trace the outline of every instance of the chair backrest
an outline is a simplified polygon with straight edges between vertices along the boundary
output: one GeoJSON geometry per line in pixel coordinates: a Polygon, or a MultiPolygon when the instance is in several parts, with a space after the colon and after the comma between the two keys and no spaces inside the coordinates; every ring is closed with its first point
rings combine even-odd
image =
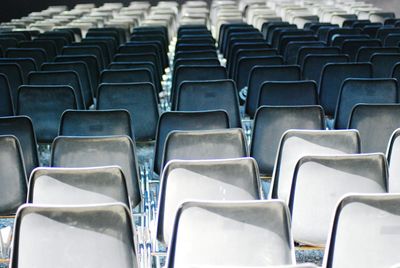
{"type": "Polygon", "coordinates": [[[120,166],[126,178],[129,196],[132,206],[135,207],[141,200],[141,195],[139,187],[139,180],[138,167],[134,144],[131,139],[127,136],[90,137],[72,137],[62,136],[55,139],[52,146],[51,159],[51,167],[93,167],[115,165],[120,166]]]}
{"type": "Polygon", "coordinates": [[[169,161],[174,159],[187,160],[196,160],[217,159],[236,158],[248,156],[247,149],[247,143],[244,136],[243,130],[237,128],[235,129],[223,129],[203,130],[181,131],[172,131],[167,137],[165,141],[161,170],[162,170],[169,161]]]}
{"type": "Polygon", "coordinates": [[[335,113],[335,120],[334,127],[337,129],[343,129],[347,127],[352,110],[355,105],[361,103],[398,103],[398,88],[396,79],[386,78],[388,79],[348,79],[343,82],[340,93],[339,93],[337,105],[335,113]]]}
{"type": "Polygon", "coordinates": [[[299,50],[304,47],[325,47],[325,43],[321,41],[291,41],[287,46],[284,54],[285,62],[288,64],[297,64],[297,59],[299,50]]]}
{"type": "Polygon", "coordinates": [[[69,46],[64,46],[61,53],[63,55],[92,55],[96,57],[99,63],[100,68],[104,68],[105,67],[105,63],[102,55],[100,47],[96,46],[75,46],[67,45],[69,46]]]}
{"type": "Polygon", "coordinates": [[[253,117],[258,107],[260,92],[262,86],[265,82],[274,81],[296,81],[300,80],[301,76],[301,71],[299,66],[295,65],[278,65],[274,66],[256,66],[252,68],[249,74],[248,79],[248,86],[246,103],[245,108],[246,113],[252,117],[253,117]]]}
{"type": "Polygon", "coordinates": [[[193,111],[216,110],[221,109],[226,111],[229,115],[230,127],[242,127],[239,106],[238,96],[236,86],[234,80],[210,80],[208,81],[192,81],[182,82],[178,90],[176,110],[181,111],[193,111]]]}
{"type": "Polygon", "coordinates": [[[39,205],[82,205],[120,202],[124,204],[128,207],[130,206],[125,177],[120,167],[114,166],[106,167],[82,168],[38,168],[33,171],[29,180],[29,184],[27,202],[39,205]]]}
{"type": "Polygon", "coordinates": [[[318,105],[318,93],[316,81],[306,80],[300,81],[286,81],[282,82],[280,81],[266,82],[262,84],[258,100],[258,104],[257,109],[261,106],[265,105],[276,106],[285,106],[318,105]]]}
{"type": "Polygon", "coordinates": [[[59,131],[59,136],[100,136],[123,135],[130,136],[133,140],[133,132],[130,115],[128,111],[119,109],[121,110],[88,110],[84,111],[74,110],[67,110],[62,114],[59,131]]]}
{"type": "Polygon", "coordinates": [[[28,85],[36,85],[41,86],[45,85],[50,86],[50,85],[55,86],[55,85],[60,86],[69,86],[73,89],[77,99],[77,103],[78,109],[85,109],[85,101],[83,97],[82,87],[78,73],[74,71],[66,70],[68,71],[47,71],[31,72],[28,76],[28,85]]]}
{"type": "Polygon", "coordinates": [[[32,58],[0,58],[0,63],[17,63],[19,66],[21,70],[22,78],[23,82],[26,83],[28,75],[30,72],[37,71],[38,66],[32,58]]]}
{"type": "Polygon", "coordinates": [[[48,58],[47,54],[44,49],[38,48],[10,48],[6,50],[5,56],[8,58],[32,58],[35,62],[37,66],[42,66],[40,65],[45,62],[49,59],[48,58]]]}
{"type": "Polygon", "coordinates": [[[84,98],[86,107],[90,107],[93,102],[94,90],[91,83],[90,79],[89,70],[87,64],[83,61],[77,61],[75,62],[53,62],[45,63],[40,67],[42,71],[64,71],[69,70],[74,71],[78,74],[81,84],[82,93],[84,98]]]}
{"type": "Polygon", "coordinates": [[[201,130],[222,129],[229,128],[229,121],[228,114],[224,111],[219,110],[217,111],[209,111],[187,112],[166,112],[161,115],[158,122],[156,138],[154,162],[154,170],[157,174],[161,174],[162,159],[164,152],[164,148],[167,137],[172,131],[181,130],[201,130]]]}
{"type": "Polygon", "coordinates": [[[159,57],[154,53],[134,53],[132,54],[115,54],[114,57],[113,61],[116,62],[149,62],[153,63],[156,68],[156,73],[161,79],[163,72],[159,57]]]}
{"type": "Polygon", "coordinates": [[[100,267],[104,265],[116,265],[123,268],[138,267],[134,239],[135,234],[131,215],[127,207],[120,203],[109,203],[96,206],[45,206],[25,205],[20,208],[17,215],[15,225],[15,234],[11,262],[13,267],[29,267],[36,266],[44,268],[56,267],[67,267],[74,264],[90,268],[100,267]],[[107,252],[107,258],[98,258],[99,252],[107,252]],[[45,254],[42,248],[47,249],[45,254]]]}
{"type": "Polygon", "coordinates": [[[183,202],[188,199],[218,201],[227,200],[257,200],[262,199],[262,196],[257,165],[254,159],[250,158],[239,158],[235,159],[211,160],[171,160],[164,170],[161,179],[159,204],[158,208],[157,231],[157,236],[158,240],[168,245],[171,237],[176,211],[183,202]]]}
{"type": "Polygon", "coordinates": [[[101,84],[98,89],[98,95],[96,109],[100,110],[113,109],[126,109],[130,114],[135,140],[141,141],[154,140],[156,134],[157,124],[159,116],[159,112],[156,93],[154,87],[151,83],[125,83],[117,84],[111,83],[113,84],[101,84]]]}
{"type": "Polygon", "coordinates": [[[236,82],[238,90],[240,90],[248,85],[248,83],[251,71],[255,66],[282,65],[283,63],[283,58],[280,56],[259,56],[257,57],[244,57],[240,59],[238,59],[238,63],[236,72],[233,77],[233,78],[236,82]]]}
{"type": "Polygon", "coordinates": [[[54,138],[58,135],[58,130],[62,113],[68,109],[77,109],[76,95],[72,87],[68,86],[28,86],[24,85],[19,88],[19,91],[17,105],[18,108],[16,114],[19,115],[26,115],[32,120],[33,126],[38,142],[47,143],[51,143],[54,138]]]}
{"type": "Polygon", "coordinates": [[[397,246],[400,245],[399,236],[393,233],[393,226],[398,226],[400,220],[399,215],[400,213],[399,208],[400,196],[397,194],[361,194],[359,195],[349,195],[344,197],[338,204],[334,217],[330,238],[325,251],[324,267],[341,267],[348,266],[352,267],[356,266],[361,267],[397,267],[398,261],[397,246]],[[366,243],[366,241],[374,241],[374,243],[366,243]],[[350,254],[349,248],[353,249],[350,254]],[[366,255],[365,252],[371,252],[366,255]]]}
{"type": "Polygon", "coordinates": [[[261,174],[271,176],[273,171],[280,140],[283,134],[290,129],[308,129],[323,130],[325,127],[323,109],[319,106],[263,106],[258,109],[255,117],[250,150],[250,156],[254,157],[257,161],[261,174]]]}
{"type": "Polygon", "coordinates": [[[1,73],[0,74],[0,96],[2,96],[2,98],[0,98],[0,116],[10,116],[14,115],[14,108],[12,95],[8,78],[5,74],[1,73]]]}
{"type": "Polygon", "coordinates": [[[392,54],[387,53],[379,54],[381,53],[376,53],[371,56],[370,61],[372,63],[373,69],[373,77],[376,78],[387,78],[392,77],[393,68],[396,64],[400,62],[400,53],[396,53],[392,54]]]}
{"type": "Polygon", "coordinates": [[[314,80],[319,86],[321,74],[324,66],[329,63],[344,63],[349,62],[349,58],[347,55],[341,54],[335,55],[321,54],[308,54],[304,59],[304,61],[302,67],[302,76],[304,80],[314,80]]]}
{"type": "Polygon", "coordinates": [[[372,55],[376,53],[382,54],[387,53],[391,54],[394,53],[400,53],[400,48],[396,47],[360,47],[357,53],[356,61],[359,62],[369,62],[372,55]]]}
{"type": "Polygon", "coordinates": [[[143,68],[140,68],[136,69],[107,69],[102,71],[100,75],[100,83],[133,83],[146,82],[154,84],[153,78],[151,73],[149,69],[143,68]]]}
{"type": "Polygon", "coordinates": [[[291,210],[292,220],[292,229],[294,241],[304,244],[324,247],[328,236],[331,222],[331,217],[335,210],[337,204],[343,195],[350,193],[383,193],[387,192],[387,162],[383,154],[359,154],[355,155],[310,156],[302,157],[298,162],[295,169],[291,191],[289,206],[291,210]]]}
{"type": "Polygon", "coordinates": [[[182,267],[219,265],[224,266],[269,266],[291,264],[295,263],[294,245],[290,230],[290,218],[287,208],[283,202],[278,200],[269,201],[215,202],[186,202],[178,209],[172,238],[167,259],[167,267],[182,267]]]}
{"type": "Polygon", "coordinates": [[[388,184],[389,192],[394,193],[399,193],[400,191],[400,170],[399,165],[396,164],[400,158],[400,149],[399,144],[400,138],[399,140],[400,134],[400,128],[397,128],[392,134],[388,143],[388,147],[387,150],[386,155],[389,165],[389,182],[388,184]]]}
{"type": "Polygon", "coordinates": [[[2,74],[6,76],[7,77],[10,88],[11,95],[13,104],[14,104],[14,109],[15,111],[17,107],[17,103],[18,89],[24,82],[23,81],[23,76],[21,68],[19,64],[9,62],[11,63],[0,63],[0,74],[2,74]]]}
{"type": "Polygon", "coordinates": [[[324,109],[327,115],[335,115],[334,114],[337,103],[340,90],[343,83],[347,78],[372,78],[373,72],[373,66],[369,63],[328,63],[323,67],[321,77],[319,88],[319,100],[321,105],[324,109]]]}
{"type": "Polygon", "coordinates": [[[14,116],[10,117],[0,117],[0,135],[11,135],[15,136],[18,140],[20,144],[23,156],[25,168],[27,176],[31,175],[31,171],[35,168],[39,166],[39,161],[37,149],[36,137],[32,123],[31,119],[26,116],[14,116]]]}
{"type": "Polygon", "coordinates": [[[358,51],[361,47],[380,47],[382,42],[376,39],[355,39],[353,40],[345,40],[342,45],[341,49],[341,53],[349,55],[350,59],[350,61],[355,61],[358,51]]]}
{"type": "Polygon", "coordinates": [[[339,55],[340,53],[340,48],[334,47],[301,47],[298,52],[297,56],[297,60],[296,63],[301,66],[304,64],[304,60],[306,56],[314,54],[317,55],[339,55]]]}
{"type": "Polygon", "coordinates": [[[0,163],[4,168],[1,173],[0,180],[0,193],[1,197],[0,202],[0,216],[8,216],[15,213],[20,205],[24,203],[26,199],[27,189],[27,181],[22,151],[18,139],[12,135],[0,135],[0,163]]]}
{"type": "Polygon", "coordinates": [[[380,152],[385,153],[387,148],[388,143],[393,132],[400,127],[400,117],[399,119],[400,108],[400,104],[356,104],[351,113],[348,128],[356,129],[360,132],[361,142],[361,151],[364,153],[380,152]]]}
{"type": "Polygon", "coordinates": [[[172,79],[171,98],[171,103],[172,107],[176,107],[176,103],[178,91],[180,84],[185,81],[197,81],[216,80],[227,79],[227,73],[225,67],[221,66],[210,66],[204,65],[206,66],[180,66],[174,71],[174,75],[172,79]]]}
{"type": "Polygon", "coordinates": [[[289,200],[291,188],[295,167],[299,159],[304,156],[323,155],[352,154],[356,154],[360,152],[360,140],[358,131],[354,130],[337,130],[333,131],[319,130],[289,130],[283,134],[277,153],[277,156],[271,183],[270,197],[274,198],[278,198],[288,202],[289,200]]]}

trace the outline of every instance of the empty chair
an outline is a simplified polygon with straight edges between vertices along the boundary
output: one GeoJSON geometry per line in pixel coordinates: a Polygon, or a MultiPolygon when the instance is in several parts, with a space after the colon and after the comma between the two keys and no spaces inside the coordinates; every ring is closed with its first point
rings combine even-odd
{"type": "Polygon", "coordinates": [[[44,49],[38,48],[10,48],[6,50],[5,56],[8,58],[33,58],[37,66],[41,66],[41,64],[47,61],[47,54],[44,49]]]}
{"type": "Polygon", "coordinates": [[[285,56],[285,62],[288,64],[296,64],[299,50],[304,47],[325,47],[325,43],[321,41],[293,41],[288,43],[284,54],[285,56]]]}
{"type": "Polygon", "coordinates": [[[174,72],[172,80],[171,97],[171,103],[172,107],[176,107],[177,94],[178,89],[180,85],[183,81],[197,81],[214,80],[227,79],[227,73],[225,67],[219,66],[210,66],[207,65],[203,66],[181,66],[177,68],[174,72]]]}
{"type": "Polygon", "coordinates": [[[373,66],[369,63],[328,63],[323,67],[320,81],[319,90],[319,99],[320,103],[327,115],[332,116],[334,115],[339,93],[342,85],[344,81],[348,78],[372,78],[373,72],[373,66]]]}
{"type": "Polygon", "coordinates": [[[163,73],[162,66],[161,68],[161,63],[158,61],[160,60],[155,53],[134,53],[132,54],[115,54],[114,57],[113,61],[116,62],[149,62],[153,63],[156,68],[156,75],[161,78],[163,73]]]}
{"type": "Polygon", "coordinates": [[[360,47],[357,53],[356,60],[358,62],[369,62],[372,55],[376,53],[382,54],[385,53],[393,54],[396,53],[400,53],[400,48],[396,47],[360,47]]]}
{"type": "Polygon", "coordinates": [[[298,52],[297,57],[297,64],[301,66],[303,66],[305,57],[309,55],[339,55],[340,53],[340,49],[336,47],[301,47],[298,52]]]}
{"type": "Polygon", "coordinates": [[[263,83],[260,89],[260,94],[258,100],[258,104],[257,108],[264,105],[279,106],[287,106],[310,105],[316,105],[319,103],[318,98],[318,94],[317,85],[314,81],[306,80],[301,81],[275,81],[267,82],[263,83]]]}
{"type": "Polygon", "coordinates": [[[399,140],[400,132],[400,128],[397,128],[392,134],[388,143],[388,146],[386,154],[388,162],[389,162],[389,180],[388,184],[389,192],[394,193],[399,193],[400,191],[400,169],[398,164],[398,160],[400,156],[399,140]]]}
{"type": "Polygon", "coordinates": [[[398,103],[398,91],[397,80],[389,78],[387,79],[348,79],[343,82],[339,95],[336,109],[334,127],[337,129],[342,129],[347,128],[352,109],[355,105],[361,103],[398,103]]]}
{"type": "Polygon", "coordinates": [[[303,156],[326,155],[349,154],[356,154],[360,152],[360,143],[358,130],[337,130],[333,131],[319,130],[289,130],[283,134],[277,153],[276,163],[272,177],[272,188],[270,192],[270,197],[281,199],[288,203],[290,197],[291,187],[295,169],[297,163],[303,156]]]}
{"type": "Polygon", "coordinates": [[[224,200],[258,200],[262,198],[258,170],[256,162],[251,158],[237,158],[235,159],[211,160],[173,160],[166,166],[161,177],[160,194],[160,198],[158,210],[157,229],[157,236],[158,240],[168,245],[170,240],[176,211],[183,202],[188,199],[221,201],[224,200]]]}
{"type": "Polygon", "coordinates": [[[179,67],[180,66],[196,66],[203,65],[216,66],[220,66],[220,61],[216,58],[196,58],[194,59],[179,59],[175,61],[174,66],[175,69],[179,67]]]}
{"type": "Polygon", "coordinates": [[[373,77],[378,78],[387,78],[392,77],[393,68],[396,64],[400,62],[400,53],[392,54],[382,54],[376,53],[371,56],[370,61],[372,63],[373,69],[373,77]]]}
{"type": "Polygon", "coordinates": [[[324,117],[324,112],[320,106],[263,106],[258,109],[255,117],[250,151],[250,155],[256,159],[262,175],[270,177],[273,173],[277,150],[279,146],[280,139],[285,132],[290,129],[309,129],[322,130],[325,128],[324,117]]]}
{"type": "Polygon", "coordinates": [[[14,109],[12,96],[9,82],[7,76],[4,74],[0,73],[0,96],[3,96],[0,100],[0,116],[10,116],[14,115],[14,109]]]}
{"type": "Polygon", "coordinates": [[[41,71],[37,72],[31,72],[28,77],[28,84],[31,85],[46,86],[44,85],[51,86],[68,86],[72,88],[76,97],[77,105],[77,109],[85,109],[85,101],[83,97],[82,88],[79,76],[77,72],[73,71],[41,71]]]}
{"type": "Polygon", "coordinates": [[[352,40],[345,40],[342,45],[341,48],[341,53],[346,54],[350,57],[350,61],[355,61],[356,59],[357,54],[358,50],[362,47],[379,47],[381,46],[381,42],[379,40],[375,39],[356,39],[352,40]]]}
{"type": "Polygon", "coordinates": [[[0,63],[17,63],[19,66],[21,70],[23,82],[25,83],[27,82],[27,78],[29,73],[37,70],[37,66],[35,62],[32,58],[0,58],[0,63]]]}
{"type": "Polygon", "coordinates": [[[304,80],[314,80],[319,86],[322,70],[325,65],[329,63],[344,63],[349,62],[349,58],[348,56],[343,54],[333,55],[325,55],[327,54],[322,55],[310,54],[304,58],[304,61],[302,67],[302,76],[304,80]]]}
{"type": "MultiPolygon", "coordinates": [[[[10,87],[11,96],[12,98],[12,102],[14,106],[14,111],[16,110],[17,106],[17,101],[18,89],[23,83],[23,79],[21,67],[17,63],[13,63],[9,62],[11,63],[0,63],[0,74],[2,74],[6,76],[10,87]]],[[[5,85],[5,83],[3,80],[3,84],[5,85]]],[[[5,99],[6,97],[8,95],[5,95],[5,99]]]]}
{"type": "Polygon", "coordinates": [[[398,33],[396,34],[391,34],[387,35],[385,39],[384,40],[384,46],[387,47],[398,47],[398,46],[400,42],[400,34],[398,33]]]}
{"type": "Polygon", "coordinates": [[[157,174],[161,174],[162,168],[162,160],[164,152],[164,148],[167,137],[172,131],[181,130],[200,130],[223,129],[229,128],[229,120],[228,115],[225,111],[219,110],[217,111],[208,111],[186,112],[166,112],[161,115],[157,126],[154,162],[154,170],[157,174]]]}
{"type": "Polygon", "coordinates": [[[31,173],[31,171],[35,168],[39,166],[39,159],[37,149],[36,137],[32,123],[31,119],[26,116],[14,116],[10,117],[0,117],[0,135],[11,135],[15,136],[18,140],[21,147],[24,162],[25,170],[28,177],[31,173]]]}
{"type": "Polygon", "coordinates": [[[238,90],[240,90],[246,86],[248,85],[248,83],[251,71],[255,66],[260,65],[258,66],[277,65],[282,65],[283,63],[283,58],[280,56],[268,56],[264,57],[261,56],[257,57],[244,57],[240,59],[238,59],[238,63],[236,72],[233,77],[236,82],[238,90]]]}
{"type": "Polygon", "coordinates": [[[362,194],[356,195],[352,194],[344,197],[337,206],[332,224],[329,241],[325,250],[324,267],[354,267],[354,266],[375,268],[380,267],[397,267],[398,261],[398,253],[395,249],[399,243],[399,236],[395,235],[392,228],[399,224],[399,208],[400,196],[397,194],[362,194]],[[374,243],[368,243],[365,241],[374,241],[374,243]]]}
{"type": "Polygon", "coordinates": [[[182,51],[176,53],[174,59],[174,61],[177,61],[179,59],[187,59],[206,58],[214,58],[219,59],[215,50],[209,50],[207,51],[192,51],[188,52],[182,51]]]}
{"type": "Polygon", "coordinates": [[[234,129],[193,130],[189,131],[172,131],[167,137],[165,141],[161,170],[162,170],[169,161],[174,159],[185,160],[199,160],[214,159],[237,158],[247,156],[247,144],[244,135],[243,130],[238,128],[234,129]]]}
{"type": "Polygon", "coordinates": [[[99,63],[100,69],[104,68],[106,64],[102,55],[101,50],[99,46],[89,46],[84,45],[74,46],[69,45],[63,47],[62,52],[63,55],[92,55],[96,57],[99,63]]]}
{"type": "Polygon", "coordinates": [[[239,108],[239,104],[236,86],[233,80],[211,80],[207,81],[194,81],[182,82],[178,89],[176,110],[181,111],[193,111],[216,110],[221,109],[226,111],[229,115],[230,127],[239,128],[242,126],[239,108]]]}
{"type": "Polygon", "coordinates": [[[120,202],[130,207],[125,177],[121,169],[116,166],[109,166],[107,167],[83,168],[39,168],[34,170],[30,177],[27,202],[30,203],[44,205],[71,205],[94,204],[120,202]]]}
{"type": "Polygon", "coordinates": [[[60,119],[63,112],[68,109],[77,109],[77,102],[75,92],[72,87],[68,86],[26,86],[24,85],[19,88],[17,107],[17,115],[25,115],[31,118],[38,142],[45,143],[51,143],[54,138],[58,135],[58,131],[60,119]]]}
{"type": "Polygon", "coordinates": [[[253,117],[257,109],[261,86],[266,82],[273,81],[296,81],[300,80],[301,76],[301,71],[298,65],[278,65],[276,66],[256,66],[253,68],[248,76],[248,82],[246,82],[248,87],[247,91],[247,95],[245,107],[246,114],[253,117]]]}
{"type": "Polygon", "coordinates": [[[127,136],[86,137],[74,137],[60,136],[55,139],[52,145],[51,162],[51,167],[93,167],[115,165],[120,166],[126,178],[128,191],[132,207],[136,207],[141,200],[141,194],[139,188],[139,181],[138,166],[133,141],[127,136]]]}
{"type": "Polygon", "coordinates": [[[133,238],[135,234],[132,225],[131,215],[127,207],[119,203],[109,203],[96,206],[45,206],[25,205],[20,208],[17,215],[15,225],[15,238],[12,245],[13,249],[11,261],[13,267],[30,267],[34,266],[46,268],[55,267],[68,267],[75,265],[93,268],[115,265],[119,267],[138,267],[136,256],[135,244],[133,238]],[[101,251],[107,258],[98,258],[101,251]],[[46,253],[41,249],[47,248],[46,253]]]}
{"type": "Polygon", "coordinates": [[[131,83],[148,82],[154,84],[153,78],[151,73],[149,69],[142,68],[138,68],[139,69],[107,69],[102,71],[100,77],[100,82],[103,83],[131,83]]]}
{"type": "Polygon", "coordinates": [[[361,142],[361,151],[365,153],[379,152],[386,153],[387,145],[393,132],[400,127],[400,117],[399,119],[400,108],[400,104],[357,104],[352,110],[349,122],[348,129],[356,129],[360,132],[361,142]]]}
{"type": "Polygon", "coordinates": [[[278,200],[269,201],[215,202],[186,202],[178,209],[172,238],[167,260],[167,268],[175,267],[208,266],[212,265],[221,266],[258,266],[262,267],[295,263],[294,245],[290,230],[290,217],[287,208],[283,202],[278,200]]]}
{"type": "Polygon", "coordinates": [[[84,98],[86,107],[90,107],[93,102],[93,92],[94,92],[90,78],[89,71],[87,64],[83,61],[73,61],[71,62],[58,62],[44,63],[41,67],[41,71],[56,71],[69,70],[74,71],[78,74],[81,84],[82,93],[84,98]]]}
{"type": "Polygon", "coordinates": [[[400,29],[399,29],[395,27],[385,27],[385,26],[378,29],[376,34],[376,38],[384,42],[385,38],[390,34],[398,34],[400,33],[400,29]]]}
{"type": "Polygon", "coordinates": [[[59,136],[99,136],[122,135],[130,136],[133,140],[133,132],[131,124],[131,120],[129,112],[125,110],[107,110],[89,111],[67,110],[62,114],[59,131],[59,136]]]}
{"type": "Polygon", "coordinates": [[[0,177],[0,188],[1,192],[0,207],[0,216],[8,216],[15,213],[20,205],[24,203],[26,199],[27,189],[27,182],[23,158],[22,152],[19,141],[15,136],[9,135],[0,135],[0,164],[4,167],[0,177]]]}
{"type": "Polygon", "coordinates": [[[337,204],[343,195],[350,193],[383,193],[387,192],[387,163],[384,154],[359,154],[357,155],[308,156],[302,157],[296,165],[291,191],[289,206],[291,210],[292,220],[292,229],[294,240],[299,243],[309,245],[320,246],[324,247],[329,233],[331,218],[337,204]]]}
{"type": "Polygon", "coordinates": [[[126,109],[130,114],[135,140],[140,141],[146,141],[155,139],[157,124],[159,116],[159,112],[157,103],[157,99],[154,87],[151,83],[128,83],[116,84],[101,84],[98,89],[98,96],[96,109],[100,110],[115,109],[126,109]]]}

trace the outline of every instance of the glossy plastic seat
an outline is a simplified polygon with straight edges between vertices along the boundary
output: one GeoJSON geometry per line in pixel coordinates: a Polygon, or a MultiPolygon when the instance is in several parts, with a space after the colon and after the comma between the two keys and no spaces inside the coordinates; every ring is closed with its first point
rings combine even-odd
{"type": "Polygon", "coordinates": [[[126,178],[129,197],[133,208],[141,202],[141,195],[139,187],[139,181],[138,166],[133,141],[127,136],[90,137],[72,137],[60,136],[55,139],[52,145],[51,162],[51,167],[94,167],[115,165],[120,166],[126,178]]]}
{"type": "Polygon", "coordinates": [[[273,173],[277,151],[281,137],[288,129],[311,129],[322,130],[325,128],[324,117],[324,112],[320,106],[263,106],[258,109],[255,117],[250,151],[250,155],[256,159],[262,175],[269,176],[273,173]]]}
{"type": "Polygon", "coordinates": [[[329,242],[325,251],[324,267],[354,267],[354,266],[375,268],[380,267],[395,267],[398,262],[398,255],[395,249],[400,242],[398,236],[393,233],[393,226],[399,225],[399,208],[400,196],[397,194],[362,194],[358,195],[349,195],[344,197],[337,206],[332,226],[329,242]],[[366,243],[366,241],[374,241],[374,243],[366,243]],[[369,251],[369,255],[364,253],[369,251]]]}
{"type": "Polygon", "coordinates": [[[12,96],[9,82],[7,76],[4,74],[0,73],[0,94],[2,97],[0,100],[0,116],[10,116],[14,115],[14,108],[12,96]]]}
{"type": "Polygon", "coordinates": [[[125,268],[132,267],[138,267],[134,238],[135,234],[132,224],[131,215],[127,207],[119,203],[110,203],[94,206],[45,206],[25,205],[18,210],[15,226],[15,236],[11,261],[13,267],[29,267],[36,266],[44,268],[57,267],[64,268],[76,265],[91,268],[105,267],[114,265],[125,268]],[[100,251],[106,254],[107,258],[99,258],[100,251]],[[47,249],[45,254],[43,248],[47,249]]]}
{"type": "Polygon", "coordinates": [[[9,135],[0,135],[0,163],[4,168],[0,177],[0,192],[1,196],[0,203],[0,216],[8,216],[15,213],[19,206],[25,203],[27,191],[27,181],[22,151],[18,140],[15,136],[9,135]]]}
{"type": "Polygon", "coordinates": [[[37,66],[39,66],[43,63],[47,61],[48,59],[47,53],[43,49],[39,48],[10,48],[6,50],[5,56],[8,58],[33,58],[37,66]]]}
{"type": "Polygon", "coordinates": [[[294,173],[289,205],[292,217],[292,229],[294,240],[302,244],[318,246],[324,247],[328,236],[331,222],[331,217],[335,210],[337,204],[343,195],[351,193],[383,193],[387,192],[387,162],[383,154],[359,154],[357,155],[308,156],[302,157],[297,164],[294,173]]]}
{"type": "Polygon", "coordinates": [[[18,108],[16,114],[19,115],[25,115],[31,118],[38,142],[45,143],[51,143],[58,134],[59,123],[63,112],[68,109],[77,109],[77,102],[75,93],[72,87],[68,86],[21,86],[19,90],[17,106],[18,108]]]}
{"type": "Polygon", "coordinates": [[[233,80],[209,80],[207,81],[194,81],[182,82],[178,90],[178,94],[176,110],[181,111],[191,111],[220,110],[225,110],[229,116],[230,127],[242,127],[236,86],[233,80]],[[194,103],[193,100],[197,100],[194,103]]]}
{"type": "Polygon", "coordinates": [[[125,110],[99,110],[95,111],[91,110],[89,111],[67,110],[62,114],[59,131],[59,136],[101,136],[124,135],[131,137],[133,140],[133,130],[131,124],[131,120],[129,112],[125,110]]]}
{"type": "Polygon", "coordinates": [[[396,53],[400,53],[400,48],[394,47],[360,47],[357,53],[356,60],[358,62],[369,62],[372,55],[376,53],[382,54],[385,53],[390,53],[388,54],[396,53]]]}
{"type": "Polygon", "coordinates": [[[303,65],[301,66],[302,70],[302,78],[305,80],[313,80],[319,85],[320,80],[323,67],[327,64],[330,63],[345,63],[350,61],[350,60],[348,56],[343,54],[333,55],[327,55],[311,54],[307,56],[304,59],[303,65]]]}
{"type": "Polygon", "coordinates": [[[229,121],[228,114],[224,111],[219,110],[217,111],[208,111],[186,112],[166,112],[161,115],[157,127],[154,162],[154,170],[156,173],[161,175],[162,169],[162,158],[163,158],[165,142],[168,136],[172,131],[181,130],[201,130],[222,129],[229,128],[229,121]]]}
{"type": "Polygon", "coordinates": [[[319,98],[321,106],[323,107],[327,115],[332,116],[334,115],[335,110],[340,90],[343,83],[347,78],[372,78],[373,72],[373,66],[369,63],[327,63],[323,68],[321,75],[320,83],[319,88],[319,98]]]}
{"type": "Polygon", "coordinates": [[[360,152],[360,140],[358,131],[354,130],[339,130],[334,131],[318,130],[289,130],[283,134],[277,153],[276,163],[272,177],[272,185],[270,193],[270,197],[284,200],[285,202],[289,202],[291,187],[294,175],[295,168],[299,159],[300,159],[304,156],[325,155],[350,154],[356,154],[360,152]]]}
{"type": "Polygon", "coordinates": [[[142,141],[154,140],[156,134],[157,124],[159,116],[159,112],[155,90],[151,83],[120,83],[114,84],[101,84],[98,89],[98,96],[96,109],[100,110],[115,109],[126,109],[130,114],[135,140],[142,141]]]}
{"type": "MultiPolygon", "coordinates": [[[[23,81],[23,77],[21,68],[18,63],[13,63],[9,62],[11,63],[0,63],[0,74],[2,74],[6,76],[7,77],[10,88],[11,95],[12,99],[12,102],[14,106],[14,111],[15,111],[17,107],[17,103],[18,89],[24,82],[23,81]]],[[[5,83],[4,80],[3,83],[5,83]]]]}
{"type": "Polygon", "coordinates": [[[39,205],[72,205],[95,204],[119,202],[124,203],[128,208],[130,206],[125,177],[121,169],[116,166],[110,166],[106,167],[84,168],[39,168],[34,170],[30,177],[27,202],[39,205]]]}
{"type": "Polygon", "coordinates": [[[196,160],[217,159],[236,158],[248,156],[247,149],[247,144],[242,129],[216,129],[212,130],[202,130],[180,131],[172,131],[167,137],[165,141],[161,170],[164,168],[169,161],[177,159],[182,160],[196,160]]]}
{"type": "Polygon", "coordinates": [[[282,201],[275,200],[271,201],[212,202],[186,202],[178,209],[170,248],[167,260],[167,267],[181,267],[218,265],[222,266],[262,266],[262,267],[295,263],[294,244],[290,232],[289,214],[286,206],[282,201]]]}
{"type": "Polygon", "coordinates": [[[352,110],[355,105],[361,103],[374,103],[378,104],[387,103],[398,103],[398,88],[396,79],[387,79],[348,79],[343,82],[338,98],[338,101],[335,113],[335,120],[334,127],[337,129],[343,129],[347,127],[352,110]]]}
{"type": "Polygon", "coordinates": [[[382,54],[376,53],[371,56],[370,61],[372,63],[373,69],[373,77],[376,78],[388,78],[392,77],[393,68],[399,61],[400,63],[400,53],[390,54],[382,54]]]}
{"type": "Polygon", "coordinates": [[[188,199],[218,201],[258,200],[262,198],[262,194],[260,191],[260,184],[258,170],[256,162],[251,158],[238,158],[234,159],[212,160],[171,160],[164,170],[161,178],[160,193],[157,224],[157,236],[158,240],[168,245],[171,237],[176,211],[183,202],[188,199]],[[185,188],[185,191],[180,190],[185,188]]]}

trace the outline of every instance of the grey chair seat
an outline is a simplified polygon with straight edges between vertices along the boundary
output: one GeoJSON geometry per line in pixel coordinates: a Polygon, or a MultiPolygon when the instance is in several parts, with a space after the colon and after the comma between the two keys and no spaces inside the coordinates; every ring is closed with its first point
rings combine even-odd
{"type": "Polygon", "coordinates": [[[15,236],[11,261],[13,267],[40,267],[44,268],[57,267],[64,268],[74,266],[93,268],[103,268],[115,265],[124,268],[138,267],[135,246],[133,238],[135,234],[130,213],[126,206],[120,203],[110,203],[94,206],[43,206],[25,205],[20,208],[17,215],[15,225],[15,236]]]}
{"type": "Polygon", "coordinates": [[[160,193],[157,224],[157,239],[168,245],[171,237],[176,210],[186,199],[207,200],[257,200],[262,198],[258,169],[256,162],[251,158],[238,158],[234,159],[210,160],[171,160],[164,170],[161,178],[160,193]]]}
{"type": "Polygon", "coordinates": [[[186,202],[178,209],[172,238],[167,259],[167,267],[172,268],[214,265],[219,266],[259,266],[270,267],[275,265],[294,264],[295,262],[293,241],[290,232],[289,214],[287,208],[283,202],[275,200],[273,201],[252,201],[230,202],[186,202]]]}
{"type": "Polygon", "coordinates": [[[106,167],[84,168],[39,168],[35,169],[30,177],[27,202],[40,205],[72,205],[95,204],[119,202],[124,203],[128,208],[130,206],[125,176],[120,168],[116,166],[110,166],[106,167]]]}

